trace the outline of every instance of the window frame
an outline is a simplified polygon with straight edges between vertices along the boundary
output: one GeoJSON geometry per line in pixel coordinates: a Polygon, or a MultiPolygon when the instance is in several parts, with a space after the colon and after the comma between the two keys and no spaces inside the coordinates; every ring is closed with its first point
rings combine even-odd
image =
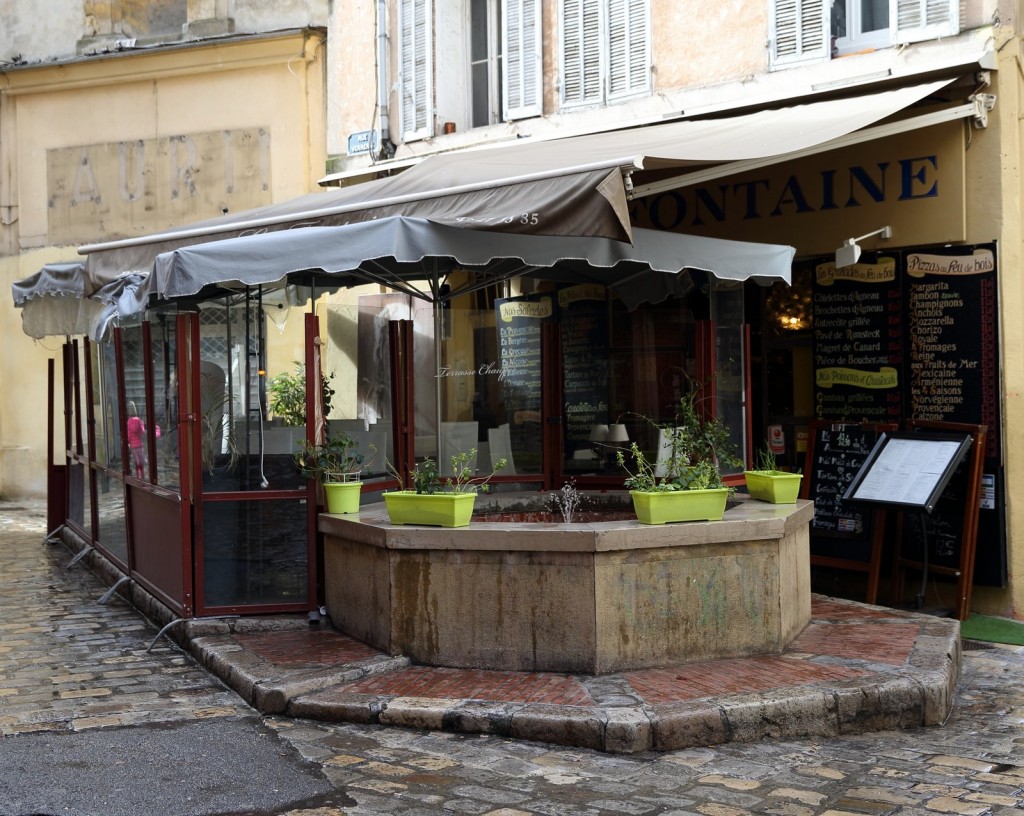
{"type": "Polygon", "coordinates": [[[415,141],[434,136],[433,71],[433,0],[398,0],[398,20],[400,88],[400,126],[403,142],[415,141]]]}
{"type": "Polygon", "coordinates": [[[501,88],[502,118],[506,121],[543,115],[542,17],[542,0],[500,0],[502,53],[501,88]]]}
{"type": "Polygon", "coordinates": [[[649,0],[559,0],[559,103],[562,110],[602,105],[649,94],[652,89],[651,9],[649,0]],[[621,88],[614,86],[619,65],[626,80],[621,88]]]}
{"type": "MultiPolygon", "coordinates": [[[[769,0],[769,70],[825,61],[833,57],[830,4],[824,0],[769,0]]],[[[957,35],[960,31],[959,0],[889,0],[889,26],[887,31],[871,32],[867,35],[848,37],[836,41],[837,53],[897,45],[957,35]]],[[[849,4],[857,0],[836,0],[849,4]]]]}

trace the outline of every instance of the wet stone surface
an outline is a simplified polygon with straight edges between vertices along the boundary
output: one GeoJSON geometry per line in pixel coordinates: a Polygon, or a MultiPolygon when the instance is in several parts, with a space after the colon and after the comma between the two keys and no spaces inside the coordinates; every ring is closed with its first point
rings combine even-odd
{"type": "MultiPolygon", "coordinates": [[[[43,545],[44,523],[41,503],[0,501],[0,752],[7,751],[6,770],[0,770],[0,814],[290,814],[294,816],[454,814],[592,816],[635,814],[703,814],[707,816],[847,814],[1012,814],[1024,810],[1024,648],[967,648],[952,711],[944,725],[830,738],[758,741],[658,753],[612,754],[503,737],[354,724],[334,724],[259,714],[188,656],[164,643],[147,652],[157,629],[118,598],[99,604],[105,585],[80,565],[67,567],[72,555],[60,545],[43,545]],[[118,757],[145,755],[143,745],[179,758],[152,778],[128,773],[118,757]],[[57,790],[51,784],[58,747],[79,773],[57,790]],[[195,799],[181,794],[190,786],[201,793],[195,799]],[[89,753],[86,737],[103,746],[89,753]]],[[[615,698],[623,689],[599,682],[593,692],[615,698]]],[[[876,660],[885,655],[885,644],[875,644],[876,660]]]]}

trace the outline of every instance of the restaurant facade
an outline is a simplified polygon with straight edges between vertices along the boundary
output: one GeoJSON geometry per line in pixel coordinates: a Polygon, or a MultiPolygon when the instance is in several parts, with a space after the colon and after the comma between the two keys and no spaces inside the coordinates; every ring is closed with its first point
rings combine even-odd
{"type": "MultiPolygon", "coordinates": [[[[53,372],[53,521],[83,539],[182,617],[315,610],[323,598],[318,568],[316,488],[299,477],[291,455],[300,439],[340,429],[358,441],[365,456],[363,502],[396,484],[388,469],[473,448],[480,473],[507,459],[494,490],[617,489],[623,484],[613,453],[626,443],[654,449],[653,423],[670,424],[680,399],[696,387],[706,408],[728,419],[737,448],[748,463],[766,445],[790,468],[804,467],[814,423],[938,421],[985,425],[985,464],[973,604],[979,611],[1017,616],[1015,517],[1006,484],[1012,475],[1019,320],[1013,317],[1020,254],[1018,74],[997,44],[1008,33],[981,27],[919,65],[802,97],[707,112],[706,116],[423,158],[402,174],[127,238],[84,244],[81,269],[70,273],[99,304],[78,312],[53,372]],[[377,248],[345,263],[284,254],[262,278],[244,256],[250,234],[340,228],[394,217],[417,218],[494,236],[563,237],[641,247],[646,230],[706,240],[675,250],[679,268],[664,270],[647,255],[595,262],[584,250],[558,250],[549,263],[497,251],[484,263],[451,263],[443,245],[417,266],[377,248]],[[304,382],[305,425],[289,426],[270,408],[274,379],[294,371],[304,382]],[[178,252],[215,243],[238,260],[183,282],[171,273],[178,252]],[[143,471],[134,471],[126,421],[135,414],[145,421],[143,471]],[[852,240],[862,251],[855,264],[837,265],[836,250],[852,240]],[[787,246],[796,250],[786,275],[770,265],[787,246]]],[[[62,296],[61,270],[51,268],[23,286],[22,318],[46,323],[62,296]]],[[[954,586],[937,580],[929,590],[945,601],[954,586]]]]}

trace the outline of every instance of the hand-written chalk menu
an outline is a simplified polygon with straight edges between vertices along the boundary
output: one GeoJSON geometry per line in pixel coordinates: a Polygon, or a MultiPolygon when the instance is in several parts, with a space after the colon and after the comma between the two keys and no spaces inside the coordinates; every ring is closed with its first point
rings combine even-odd
{"type": "Polygon", "coordinates": [[[607,296],[605,287],[597,284],[581,284],[560,289],[558,293],[563,364],[563,383],[565,450],[571,457],[573,451],[590,446],[590,432],[594,423],[608,423],[608,357],[607,296]]]}
{"type": "Polygon", "coordinates": [[[542,323],[554,319],[555,309],[552,295],[531,295],[521,297],[495,300],[495,306],[501,366],[504,378],[504,408],[509,421],[512,446],[519,456],[534,455],[539,457],[541,447],[542,375],[542,323]]]}
{"type": "Polygon", "coordinates": [[[969,248],[946,248],[924,252],[907,252],[904,261],[904,318],[908,340],[907,387],[908,419],[983,424],[988,428],[986,456],[997,457],[999,448],[996,275],[994,245],[969,248]]]}
{"type": "Polygon", "coordinates": [[[903,412],[901,367],[904,353],[899,280],[897,273],[899,258],[893,254],[866,258],[850,267],[837,268],[831,260],[815,266],[813,293],[814,319],[814,361],[816,418],[848,421],[898,422],[903,412]]]}
{"type": "Polygon", "coordinates": [[[843,500],[843,496],[870,453],[883,430],[896,430],[894,425],[882,426],[871,424],[815,422],[811,426],[811,438],[808,450],[806,496],[815,502],[815,514],[811,531],[819,534],[859,536],[864,533],[865,517],[870,516],[870,510],[843,500]]]}

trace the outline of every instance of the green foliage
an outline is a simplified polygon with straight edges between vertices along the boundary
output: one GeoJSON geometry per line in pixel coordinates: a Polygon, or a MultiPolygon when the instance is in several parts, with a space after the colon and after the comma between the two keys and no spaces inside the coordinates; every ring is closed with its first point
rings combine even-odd
{"type": "Polygon", "coordinates": [[[301,446],[293,455],[302,477],[319,479],[322,483],[344,481],[358,477],[365,458],[358,450],[355,442],[347,434],[341,433],[328,438],[321,444],[313,444],[304,439],[301,446]]]}
{"type": "MultiPolygon", "coordinates": [[[[451,475],[442,475],[435,460],[429,457],[419,463],[410,471],[409,482],[416,493],[428,495],[444,491],[458,493],[485,492],[489,490],[489,480],[507,465],[507,459],[501,458],[496,463],[491,473],[486,476],[474,476],[470,463],[477,457],[477,448],[450,456],[451,475]]],[[[404,488],[406,483],[391,464],[386,461],[385,466],[390,474],[399,481],[400,485],[404,488]]]]}
{"type": "MultiPolygon", "coordinates": [[[[305,367],[296,361],[294,373],[285,372],[270,379],[267,386],[269,407],[272,414],[283,421],[286,426],[302,426],[306,424],[305,383],[305,367]]],[[[321,375],[321,387],[324,415],[329,414],[335,389],[329,384],[334,374],[329,377],[321,375]]]]}
{"type": "Polygon", "coordinates": [[[719,488],[724,486],[721,476],[721,467],[734,467],[742,464],[735,454],[735,448],[731,441],[728,428],[719,417],[706,418],[701,415],[697,401],[697,390],[681,399],[674,422],[671,426],[661,426],[646,417],[641,417],[663,432],[668,441],[668,454],[663,463],[665,476],[656,476],[656,463],[650,462],[635,442],[631,444],[628,453],[633,465],[628,464],[626,452],[616,451],[616,462],[629,474],[623,483],[628,489],[646,492],[719,488]]]}
{"type": "Polygon", "coordinates": [[[765,447],[759,450],[756,457],[756,470],[767,472],[778,472],[777,461],[775,455],[766,443],[765,447]]]}

